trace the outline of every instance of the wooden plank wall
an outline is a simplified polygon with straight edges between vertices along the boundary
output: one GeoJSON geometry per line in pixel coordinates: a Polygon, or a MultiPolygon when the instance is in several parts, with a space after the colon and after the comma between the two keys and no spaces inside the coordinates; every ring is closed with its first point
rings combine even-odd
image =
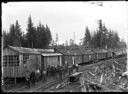
{"type": "Polygon", "coordinates": [[[8,48],[5,48],[3,51],[3,56],[6,55],[19,55],[19,59],[20,61],[19,66],[2,66],[3,68],[2,72],[3,70],[3,77],[21,77],[22,75],[21,71],[22,73],[21,69],[20,64],[21,66],[21,57],[19,53],[12,50],[8,48]]]}
{"type": "Polygon", "coordinates": [[[67,61],[68,65],[72,65],[73,63],[73,61],[72,56],[70,56],[66,55],[65,57],[65,61],[67,61]]]}
{"type": "Polygon", "coordinates": [[[79,55],[75,56],[75,63],[78,64],[82,63],[82,55],[79,55]]]}
{"type": "Polygon", "coordinates": [[[50,57],[44,57],[47,58],[47,64],[50,65],[56,66],[59,65],[57,64],[61,62],[58,61],[58,56],[54,56],[50,57]]]}
{"type": "Polygon", "coordinates": [[[30,55],[30,62],[29,67],[30,65],[30,70],[33,71],[36,69],[41,69],[41,55],[30,55]]]}
{"type": "Polygon", "coordinates": [[[89,55],[84,55],[84,62],[88,62],[89,60],[89,55]]]}

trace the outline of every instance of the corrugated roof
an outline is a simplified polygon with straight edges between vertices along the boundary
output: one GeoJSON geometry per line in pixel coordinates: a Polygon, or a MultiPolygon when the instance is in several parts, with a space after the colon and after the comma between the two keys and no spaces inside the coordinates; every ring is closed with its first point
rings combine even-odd
{"type": "Polygon", "coordinates": [[[43,56],[61,56],[63,54],[57,53],[42,53],[43,56]]]}

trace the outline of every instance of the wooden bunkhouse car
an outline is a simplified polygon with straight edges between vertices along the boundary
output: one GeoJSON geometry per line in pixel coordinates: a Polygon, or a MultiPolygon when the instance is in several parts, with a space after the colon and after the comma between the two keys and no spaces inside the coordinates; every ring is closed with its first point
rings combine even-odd
{"type": "Polygon", "coordinates": [[[73,46],[59,47],[55,47],[51,49],[43,49],[27,48],[21,47],[8,46],[4,47],[3,51],[2,72],[2,77],[5,78],[20,78],[25,76],[25,73],[26,69],[29,70],[30,74],[33,71],[37,70],[41,70],[40,71],[42,75],[43,71],[47,71],[48,64],[49,65],[56,67],[57,65],[64,66],[66,65],[69,66],[69,67],[75,65],[73,64],[77,64],[79,65],[83,63],[85,63],[83,64],[92,63],[92,61],[100,60],[104,59],[111,58],[113,57],[113,53],[115,53],[115,55],[125,54],[126,53],[126,49],[115,50],[111,49],[106,50],[102,49],[92,49],[84,47],[73,46]]]}
{"type": "Polygon", "coordinates": [[[40,70],[42,74],[42,71],[47,70],[47,66],[50,65],[57,66],[57,64],[61,65],[62,54],[54,52],[54,49],[38,49],[30,48],[18,47],[10,46],[6,46],[5,48],[4,46],[3,53],[3,58],[2,69],[3,67],[2,73],[2,77],[5,78],[20,78],[25,77],[25,73],[26,69],[31,73],[31,72],[36,70],[40,70]]]}

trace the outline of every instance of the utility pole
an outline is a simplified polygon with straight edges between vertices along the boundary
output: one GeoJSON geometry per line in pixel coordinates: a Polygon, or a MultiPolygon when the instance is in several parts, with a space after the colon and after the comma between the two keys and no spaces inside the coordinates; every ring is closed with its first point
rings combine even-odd
{"type": "Polygon", "coordinates": [[[59,44],[58,41],[58,33],[56,33],[56,44],[58,45],[59,44]]]}
{"type": "Polygon", "coordinates": [[[74,33],[74,45],[75,43],[75,31],[74,33]]]}

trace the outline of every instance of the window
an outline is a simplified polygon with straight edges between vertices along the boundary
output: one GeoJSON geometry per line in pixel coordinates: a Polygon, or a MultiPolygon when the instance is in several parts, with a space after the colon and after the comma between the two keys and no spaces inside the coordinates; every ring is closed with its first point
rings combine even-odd
{"type": "Polygon", "coordinates": [[[24,54],[23,57],[23,64],[26,64],[26,61],[29,60],[29,55],[28,54],[24,54]]]}
{"type": "Polygon", "coordinates": [[[3,57],[3,66],[19,66],[19,55],[6,55],[4,56],[3,57]]]}
{"type": "Polygon", "coordinates": [[[58,61],[60,61],[60,57],[58,55],[58,61]]]}
{"type": "Polygon", "coordinates": [[[91,60],[91,55],[89,55],[89,60],[91,60]]]}

